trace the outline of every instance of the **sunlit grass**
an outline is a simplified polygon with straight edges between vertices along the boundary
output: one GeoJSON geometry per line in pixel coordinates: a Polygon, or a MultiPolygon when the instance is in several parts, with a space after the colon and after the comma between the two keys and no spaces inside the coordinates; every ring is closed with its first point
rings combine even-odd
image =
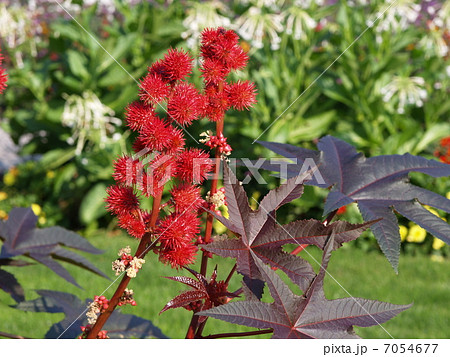
{"type": "MultiPolygon", "coordinates": [[[[395,274],[384,256],[375,252],[367,253],[352,248],[350,243],[349,247],[333,252],[328,271],[342,286],[340,286],[328,275],[325,280],[325,292],[328,299],[348,297],[343,287],[353,296],[390,302],[397,304],[408,304],[414,301],[414,306],[383,325],[385,330],[378,326],[367,328],[356,328],[359,335],[365,338],[390,338],[389,334],[396,338],[449,338],[450,310],[448,303],[450,292],[450,261],[434,262],[428,257],[401,256],[400,261],[399,275],[395,274]]],[[[135,292],[137,307],[127,306],[121,310],[125,313],[132,313],[153,321],[169,338],[184,338],[192,313],[183,309],[169,310],[159,316],[159,312],[170,299],[185,289],[184,285],[162,278],[166,276],[185,275],[183,271],[176,271],[158,262],[155,254],[151,253],[146,257],[147,261],[137,278],[132,280],[130,286],[135,292]]],[[[45,267],[38,264],[32,266],[6,269],[14,273],[26,290],[26,299],[33,299],[38,296],[32,289],[46,289],[63,291],[74,294],[83,300],[101,294],[112,282],[81,269],[65,265],[84,289],[80,289],[67,283],[45,267]]],[[[63,318],[63,314],[28,313],[7,307],[15,302],[7,294],[0,291],[0,331],[36,338],[43,338],[50,326],[63,318]]],[[[110,236],[100,234],[89,239],[96,247],[106,250],[103,255],[88,257],[114,280],[115,277],[111,269],[111,261],[117,257],[117,250],[127,245],[135,246],[137,242],[122,235],[110,236]]],[[[204,334],[245,331],[252,330],[246,327],[228,324],[214,319],[208,319],[204,334]]],[[[235,261],[216,259],[209,267],[211,272],[216,262],[219,262],[219,279],[225,279],[235,261]]],[[[239,275],[232,280],[231,291],[238,288],[241,280],[239,275]]],[[[104,294],[109,298],[118,284],[117,280],[104,294]]],[[[312,255],[319,261],[321,252],[308,248],[312,255]]],[[[306,258],[312,260],[306,253],[302,253],[306,258]]]]}

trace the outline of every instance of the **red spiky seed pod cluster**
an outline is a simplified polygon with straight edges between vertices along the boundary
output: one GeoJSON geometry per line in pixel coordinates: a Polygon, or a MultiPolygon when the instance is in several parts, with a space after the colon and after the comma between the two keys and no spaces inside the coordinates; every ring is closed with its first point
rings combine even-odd
{"type": "Polygon", "coordinates": [[[6,84],[8,77],[6,73],[4,68],[1,67],[3,61],[3,57],[1,53],[1,47],[0,50],[0,94],[2,94],[7,85],[6,84]]]}
{"type": "Polygon", "coordinates": [[[222,120],[226,111],[232,107],[238,110],[249,109],[256,101],[256,91],[253,83],[249,82],[245,82],[227,83],[226,78],[232,70],[236,70],[244,68],[248,61],[248,56],[240,46],[238,42],[239,38],[232,30],[226,30],[223,28],[205,29],[202,34],[201,45],[201,55],[203,60],[201,70],[205,86],[205,104],[203,115],[212,121],[218,121],[222,120]]]}
{"type": "MultiPolygon", "coordinates": [[[[169,49],[163,58],[149,67],[146,76],[139,82],[139,100],[128,105],[125,114],[128,128],[137,133],[133,146],[134,155],[123,155],[114,162],[114,185],[108,188],[107,209],[118,217],[120,227],[127,230],[129,234],[139,239],[147,233],[158,240],[153,249],[159,256],[160,260],[177,268],[193,262],[197,251],[196,242],[200,224],[199,215],[204,204],[198,185],[207,179],[214,166],[209,154],[200,149],[186,147],[183,130],[196,120],[205,117],[213,121],[221,120],[226,110],[233,108],[238,110],[249,109],[256,101],[254,84],[246,82],[227,83],[226,78],[232,70],[237,70],[245,67],[248,57],[238,43],[238,37],[233,31],[220,28],[205,30],[202,35],[201,56],[203,61],[201,69],[205,87],[200,91],[192,84],[187,81],[193,69],[193,58],[186,51],[179,49],[169,49]],[[150,226],[151,213],[141,209],[141,199],[161,196],[165,185],[169,182],[173,182],[170,193],[171,197],[164,205],[169,209],[165,216],[158,219],[155,226],[150,226]],[[163,109],[166,115],[160,115],[163,109]]],[[[217,147],[228,153],[232,150],[223,135],[218,138],[217,147]]]]}

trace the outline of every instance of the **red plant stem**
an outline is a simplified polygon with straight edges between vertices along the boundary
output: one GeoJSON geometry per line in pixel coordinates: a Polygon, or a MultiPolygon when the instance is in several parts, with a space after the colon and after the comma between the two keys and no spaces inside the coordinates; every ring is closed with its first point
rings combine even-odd
{"type": "Polygon", "coordinates": [[[237,264],[235,264],[231,270],[225,281],[225,284],[229,285],[228,284],[232,276],[236,270],[237,266],[237,264]]]}
{"type": "MultiPolygon", "coordinates": [[[[334,210],[328,215],[322,223],[325,225],[328,225],[332,219],[333,219],[337,212],[337,210],[334,210]]],[[[296,255],[306,248],[307,246],[308,248],[308,244],[300,244],[298,247],[293,250],[290,254],[292,255],[296,255]]]]}
{"type": "Polygon", "coordinates": [[[199,316],[195,315],[195,312],[192,318],[185,338],[188,339],[193,339],[195,336],[198,324],[199,316]]]}
{"type": "MultiPolygon", "coordinates": [[[[219,176],[220,166],[220,155],[219,148],[215,148],[215,164],[216,164],[211,185],[210,196],[214,195],[217,191],[218,180],[219,176]]],[[[213,227],[213,223],[214,217],[211,213],[207,213],[205,232],[204,240],[205,244],[209,242],[211,238],[213,227]]],[[[196,332],[198,328],[198,321],[199,317],[194,314],[192,318],[186,335],[186,339],[192,339],[196,337],[196,332]]],[[[207,254],[203,251],[200,272],[205,277],[207,269],[208,259],[207,254]]],[[[219,136],[223,131],[224,123],[223,119],[216,123],[216,136],[219,136]]]]}
{"type": "Polygon", "coordinates": [[[274,329],[266,329],[264,330],[260,330],[247,332],[229,333],[217,334],[209,335],[201,338],[207,339],[211,339],[231,337],[239,337],[252,336],[265,334],[272,333],[274,329]]]}
{"type": "MultiPolygon", "coordinates": [[[[98,334],[117,306],[119,302],[120,298],[123,294],[129,283],[131,279],[128,275],[124,275],[113,296],[110,300],[107,308],[104,312],[99,315],[96,322],[89,333],[86,339],[93,339],[97,338],[98,334]]],[[[152,232],[147,232],[142,238],[134,256],[134,257],[141,258],[145,257],[148,251],[147,247],[151,244],[152,232]]],[[[162,190],[158,195],[154,197],[152,207],[152,211],[150,219],[150,229],[154,229],[159,213],[161,204],[162,194],[162,190]]]]}
{"type": "MultiPolygon", "coordinates": [[[[212,180],[210,193],[210,197],[214,195],[217,191],[218,180],[219,176],[220,166],[220,158],[221,154],[218,147],[215,150],[215,169],[212,180]]],[[[208,212],[206,222],[204,242],[206,244],[210,241],[213,227],[213,222],[214,218],[212,214],[208,212]]],[[[202,256],[202,261],[201,265],[200,274],[206,275],[208,257],[204,252],[202,256]]],[[[216,137],[223,133],[223,128],[224,124],[223,119],[216,123],[216,137]]]]}

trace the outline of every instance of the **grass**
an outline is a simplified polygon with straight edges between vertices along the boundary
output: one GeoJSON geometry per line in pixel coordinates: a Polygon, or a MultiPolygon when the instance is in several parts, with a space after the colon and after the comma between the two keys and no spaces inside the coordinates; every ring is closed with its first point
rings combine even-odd
{"type": "MultiPolygon", "coordinates": [[[[329,275],[325,280],[325,292],[328,299],[348,297],[343,287],[353,296],[380,300],[397,304],[408,304],[414,301],[414,306],[385,324],[368,328],[356,328],[358,334],[364,338],[405,338],[449,338],[450,310],[448,303],[450,292],[450,261],[434,262],[429,257],[419,256],[400,256],[399,276],[395,274],[384,256],[376,252],[368,253],[352,248],[351,244],[333,253],[328,272],[343,286],[339,286],[329,275]]],[[[155,255],[152,253],[147,256],[147,261],[137,278],[131,282],[130,288],[134,289],[138,307],[127,306],[121,310],[125,313],[132,313],[151,320],[170,338],[184,338],[192,313],[182,309],[169,310],[159,316],[159,312],[170,299],[185,289],[183,285],[163,278],[165,276],[183,275],[183,272],[178,272],[158,262],[155,255]]],[[[6,269],[14,274],[25,288],[27,300],[39,297],[32,289],[46,289],[63,291],[74,294],[83,300],[101,294],[111,283],[105,279],[84,270],[65,264],[66,268],[71,272],[83,289],[70,285],[46,268],[38,264],[32,266],[6,269]]],[[[0,290],[0,331],[36,338],[43,338],[50,326],[63,318],[63,314],[32,313],[20,311],[8,306],[15,303],[9,295],[0,290]]],[[[105,250],[104,255],[88,257],[114,280],[115,276],[111,270],[111,261],[115,259],[118,250],[126,245],[135,246],[136,242],[122,235],[110,236],[100,234],[89,239],[95,246],[105,250]]],[[[243,326],[233,325],[210,318],[203,334],[245,331],[253,330],[243,326]]],[[[210,273],[215,263],[219,264],[219,279],[225,279],[235,261],[216,258],[210,266],[210,273]]],[[[238,288],[241,280],[237,277],[232,280],[230,291],[238,288]]],[[[321,252],[308,247],[310,253],[319,261],[321,252]]],[[[109,298],[118,284],[118,280],[105,294],[109,298]]],[[[311,259],[306,253],[302,253],[306,259],[311,259]]]]}

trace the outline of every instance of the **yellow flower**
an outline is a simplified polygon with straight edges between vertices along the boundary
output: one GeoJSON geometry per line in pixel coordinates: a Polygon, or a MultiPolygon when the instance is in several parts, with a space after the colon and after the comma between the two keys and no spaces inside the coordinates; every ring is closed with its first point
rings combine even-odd
{"type": "Polygon", "coordinates": [[[44,216],[40,216],[38,219],[38,223],[42,225],[44,225],[46,222],[46,218],[44,216]]]}
{"type": "Polygon", "coordinates": [[[3,180],[4,184],[7,186],[13,186],[16,181],[16,179],[18,175],[18,169],[14,167],[13,167],[4,175],[3,180]]]}
{"type": "Polygon", "coordinates": [[[47,170],[46,177],[49,179],[53,179],[55,176],[55,172],[52,170],[48,171],[47,170]]]}
{"type": "Polygon", "coordinates": [[[6,192],[0,191],[0,201],[4,200],[8,198],[8,196],[6,192]]]}
{"type": "Polygon", "coordinates": [[[446,193],[446,198],[450,200],[450,191],[446,193]]]}
{"type": "Polygon", "coordinates": [[[8,217],[8,215],[5,211],[1,210],[0,211],[0,219],[6,220],[8,217]]]}
{"type": "Polygon", "coordinates": [[[434,238],[433,242],[432,247],[434,250],[438,250],[445,246],[447,244],[441,240],[437,238],[434,238]]]}
{"type": "Polygon", "coordinates": [[[425,205],[424,208],[425,208],[430,212],[438,217],[440,217],[439,213],[434,209],[429,206],[425,205]]]}
{"type": "Polygon", "coordinates": [[[407,227],[403,226],[404,225],[399,225],[399,230],[402,243],[404,240],[405,242],[406,237],[408,233],[408,231],[407,227]]]}
{"type": "Polygon", "coordinates": [[[409,232],[406,238],[407,241],[409,242],[420,243],[424,241],[427,233],[426,230],[417,225],[413,225],[409,230],[409,232]]]}
{"type": "Polygon", "coordinates": [[[42,209],[38,204],[34,203],[31,206],[31,208],[36,216],[38,216],[42,213],[42,209]]]}

